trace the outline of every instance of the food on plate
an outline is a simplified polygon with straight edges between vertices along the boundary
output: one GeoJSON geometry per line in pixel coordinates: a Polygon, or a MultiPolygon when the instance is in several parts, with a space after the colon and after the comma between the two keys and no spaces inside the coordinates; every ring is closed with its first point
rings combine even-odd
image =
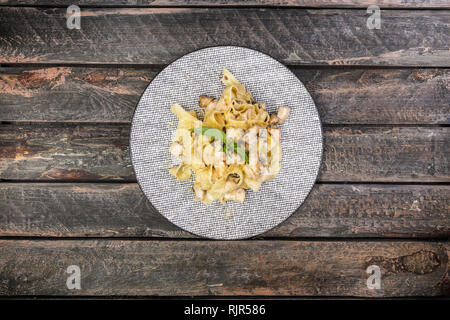
{"type": "Polygon", "coordinates": [[[179,180],[188,180],[193,177],[193,188],[195,199],[207,204],[217,200],[221,202],[232,201],[244,202],[247,188],[257,193],[263,183],[276,177],[281,169],[281,133],[278,125],[283,124],[289,116],[290,110],[287,106],[280,106],[276,114],[269,115],[264,102],[256,102],[251,94],[235,77],[232,73],[225,69],[221,80],[225,87],[219,99],[200,95],[199,102],[200,112],[188,111],[178,104],[171,105],[171,110],[178,118],[178,124],[173,141],[169,147],[169,151],[173,158],[178,159],[179,163],[170,169],[170,174],[179,180]]]}

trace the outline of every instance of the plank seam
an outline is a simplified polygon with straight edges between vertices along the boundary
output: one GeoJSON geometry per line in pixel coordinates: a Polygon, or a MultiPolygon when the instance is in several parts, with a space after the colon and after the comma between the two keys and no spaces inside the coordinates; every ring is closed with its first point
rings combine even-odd
{"type": "MultiPolygon", "coordinates": [[[[124,68],[146,69],[158,71],[168,66],[168,64],[148,64],[140,63],[136,64],[118,63],[74,63],[70,62],[66,63],[32,63],[34,62],[26,63],[18,63],[0,62],[0,68],[40,68],[63,67],[86,68],[103,68],[107,69],[124,68]]],[[[284,63],[285,66],[293,70],[315,69],[336,70],[349,70],[372,69],[376,70],[409,69],[441,69],[446,70],[450,69],[450,66],[432,66],[428,65],[424,66],[416,65],[413,66],[409,65],[364,65],[357,64],[339,65],[309,64],[294,64],[284,63]]]]}
{"type": "MultiPolygon", "coordinates": [[[[133,9],[156,8],[161,9],[209,9],[279,9],[302,10],[331,10],[329,9],[338,10],[366,10],[367,7],[363,6],[356,7],[352,6],[326,5],[328,6],[311,6],[269,5],[220,5],[159,5],[99,5],[97,4],[91,5],[77,4],[81,9],[85,8],[92,9],[122,9],[126,8],[133,9]]],[[[38,4],[15,4],[11,5],[7,4],[0,4],[0,8],[27,8],[48,9],[67,8],[69,5],[55,4],[56,5],[38,4]]],[[[395,11],[400,10],[420,11],[427,10],[446,10],[450,9],[450,6],[426,7],[390,6],[377,5],[383,10],[395,11]]]]}
{"type": "MultiPolygon", "coordinates": [[[[450,237],[417,237],[413,238],[399,237],[260,237],[256,236],[252,238],[237,240],[232,240],[232,242],[259,242],[278,241],[301,242],[416,242],[439,243],[450,243],[450,237]]],[[[112,237],[88,236],[90,237],[48,236],[0,236],[0,241],[83,241],[134,241],[151,242],[155,241],[164,242],[173,242],[177,241],[184,242],[228,242],[231,240],[217,240],[198,237],[189,238],[163,237],[121,237],[123,236],[112,237]]]]}

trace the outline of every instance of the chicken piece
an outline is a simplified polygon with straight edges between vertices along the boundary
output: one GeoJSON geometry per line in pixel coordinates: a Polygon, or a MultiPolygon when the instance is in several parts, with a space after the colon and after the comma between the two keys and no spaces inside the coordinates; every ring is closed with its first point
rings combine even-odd
{"type": "Polygon", "coordinates": [[[266,165],[268,162],[268,133],[266,129],[265,128],[261,130],[260,130],[258,142],[259,160],[261,164],[266,165]]]}
{"type": "Polygon", "coordinates": [[[226,163],[227,165],[240,164],[244,164],[245,162],[245,160],[241,158],[241,156],[235,152],[228,152],[226,156],[226,163]]]}
{"type": "Polygon", "coordinates": [[[274,176],[272,172],[270,171],[270,167],[262,166],[261,169],[261,177],[262,181],[266,182],[267,181],[271,180],[274,176]]]}
{"type": "Polygon", "coordinates": [[[244,133],[243,129],[239,128],[228,128],[226,132],[226,134],[227,138],[231,138],[232,139],[236,142],[244,135],[244,133]]]}
{"type": "Polygon", "coordinates": [[[277,115],[278,119],[278,123],[283,124],[284,122],[288,117],[290,113],[290,108],[283,106],[279,107],[278,110],[277,115]]]}
{"type": "Polygon", "coordinates": [[[247,130],[246,134],[244,136],[244,140],[248,148],[249,162],[252,167],[258,163],[259,163],[258,144],[258,134],[260,130],[261,127],[258,125],[256,125],[247,130]]]}
{"type": "Polygon", "coordinates": [[[227,106],[224,100],[222,99],[220,99],[220,100],[216,102],[214,106],[214,110],[220,112],[225,112],[227,110],[227,106]]]}
{"type": "Polygon", "coordinates": [[[193,187],[194,192],[195,194],[195,198],[198,200],[203,201],[205,197],[206,191],[201,188],[200,186],[195,184],[193,187]]]}
{"type": "Polygon", "coordinates": [[[230,193],[237,189],[238,187],[238,185],[234,182],[236,181],[231,180],[227,180],[225,184],[225,185],[224,189],[225,193],[230,193]]]}
{"type": "Polygon", "coordinates": [[[174,142],[170,145],[169,150],[169,152],[173,155],[171,156],[177,157],[181,156],[181,155],[183,152],[183,147],[180,143],[176,142],[174,142]]]}
{"type": "Polygon", "coordinates": [[[203,162],[208,166],[214,163],[215,151],[213,146],[209,144],[208,146],[207,144],[203,150],[202,157],[203,162]]]}
{"type": "Polygon", "coordinates": [[[262,127],[259,125],[255,125],[253,126],[250,128],[249,128],[248,132],[249,134],[253,134],[257,135],[259,132],[259,131],[262,127]]]}
{"type": "Polygon", "coordinates": [[[213,142],[214,154],[214,158],[213,163],[215,167],[221,167],[225,165],[226,157],[224,152],[223,151],[223,144],[221,140],[216,140],[213,142]]]}
{"type": "Polygon", "coordinates": [[[271,140],[279,141],[281,138],[281,131],[280,127],[276,126],[272,126],[268,128],[268,133],[270,134],[271,140]]]}
{"type": "Polygon", "coordinates": [[[251,139],[252,140],[254,139],[255,143],[257,140],[257,136],[261,127],[259,125],[255,125],[253,126],[247,130],[244,136],[244,140],[246,144],[249,144],[251,139]]]}
{"type": "Polygon", "coordinates": [[[216,100],[210,97],[204,96],[200,96],[199,99],[199,106],[200,108],[204,108],[208,107],[211,103],[215,103],[216,101],[216,100]]]}
{"type": "Polygon", "coordinates": [[[225,154],[222,149],[222,145],[221,141],[214,141],[214,143],[213,144],[209,144],[204,147],[202,154],[202,159],[204,163],[208,166],[210,165],[214,165],[215,167],[219,167],[224,165],[225,161],[225,154]]]}
{"type": "Polygon", "coordinates": [[[270,171],[268,167],[266,166],[262,166],[261,169],[261,176],[265,179],[267,179],[270,175],[270,171]]]}
{"type": "Polygon", "coordinates": [[[228,193],[225,193],[224,198],[225,201],[231,200],[241,202],[241,203],[244,202],[245,198],[245,190],[241,188],[240,188],[228,193]]]}
{"type": "Polygon", "coordinates": [[[222,151],[215,151],[215,156],[213,164],[216,168],[223,167],[225,167],[226,160],[226,156],[224,152],[222,151]]]}
{"type": "Polygon", "coordinates": [[[275,126],[268,128],[268,131],[270,135],[270,145],[269,147],[271,151],[274,148],[279,147],[281,138],[281,130],[279,127],[275,126]]]}
{"type": "Polygon", "coordinates": [[[260,176],[261,172],[260,168],[260,164],[258,161],[257,163],[251,166],[249,165],[245,165],[243,166],[243,170],[246,176],[247,176],[251,179],[258,179],[260,176]]]}

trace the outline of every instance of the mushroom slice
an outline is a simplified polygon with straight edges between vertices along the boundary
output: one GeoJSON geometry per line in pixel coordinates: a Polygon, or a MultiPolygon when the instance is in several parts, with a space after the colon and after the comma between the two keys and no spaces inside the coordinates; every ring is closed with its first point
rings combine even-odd
{"type": "Polygon", "coordinates": [[[195,198],[198,200],[203,201],[205,197],[206,191],[202,189],[199,185],[195,184],[194,183],[193,189],[195,194],[195,198]]]}
{"type": "Polygon", "coordinates": [[[271,125],[276,124],[279,120],[280,119],[276,116],[278,115],[273,114],[271,115],[270,116],[269,124],[271,125]]]}
{"type": "Polygon", "coordinates": [[[278,108],[277,116],[279,120],[278,119],[278,123],[283,124],[284,122],[288,117],[290,113],[290,108],[289,108],[285,106],[282,106],[278,108]]]}
{"type": "Polygon", "coordinates": [[[173,155],[171,156],[177,157],[181,156],[181,155],[183,152],[183,146],[177,142],[173,142],[170,146],[169,148],[169,152],[173,155]]]}
{"type": "Polygon", "coordinates": [[[210,97],[204,96],[200,96],[199,99],[199,107],[204,108],[209,107],[207,106],[214,102],[215,104],[216,100],[210,97]]]}

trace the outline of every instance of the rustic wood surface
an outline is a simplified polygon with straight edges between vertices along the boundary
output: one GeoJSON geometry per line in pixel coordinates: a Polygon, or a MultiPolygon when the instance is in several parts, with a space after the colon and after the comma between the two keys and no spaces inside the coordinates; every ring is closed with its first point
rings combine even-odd
{"type": "Polygon", "coordinates": [[[448,47],[450,40],[450,10],[383,10],[382,29],[367,30],[367,10],[312,10],[290,9],[269,10],[265,9],[146,8],[98,9],[83,10],[81,14],[81,29],[67,29],[66,24],[66,9],[0,7],[0,63],[94,63],[117,64],[166,64],[193,50],[215,45],[240,45],[263,51],[290,65],[372,65],[448,67],[450,58],[448,47]]]}
{"type": "MultiPolygon", "coordinates": [[[[3,205],[0,217],[0,236],[89,237],[137,237],[190,238],[195,236],[176,227],[154,210],[139,188],[137,184],[60,183],[2,183],[0,187],[0,201],[3,205]]],[[[450,186],[400,185],[389,185],[379,184],[373,185],[317,184],[303,205],[288,219],[278,227],[258,237],[263,238],[342,237],[363,237],[446,238],[450,233],[450,186]]]]}
{"type": "MultiPolygon", "coordinates": [[[[372,5],[377,5],[382,8],[449,8],[450,4],[445,0],[244,0],[246,1],[238,0],[80,0],[75,3],[80,6],[104,6],[119,7],[123,6],[138,7],[152,6],[159,7],[184,6],[243,6],[253,6],[270,7],[274,6],[281,7],[312,7],[355,8],[366,8],[372,5]]],[[[9,5],[52,6],[70,6],[74,2],[70,0],[1,0],[0,5],[9,5]]]]}
{"type": "Polygon", "coordinates": [[[372,1],[340,0],[213,0],[82,0],[81,30],[66,28],[66,7],[74,3],[67,0],[0,0],[0,295],[68,295],[152,295],[221,296],[225,295],[395,297],[412,296],[450,296],[450,273],[448,261],[450,250],[450,82],[450,2],[442,0],[416,1],[392,0],[372,1]],[[318,182],[303,205],[287,221],[250,241],[205,241],[176,227],[154,210],[137,185],[129,155],[129,134],[131,117],[140,96],[154,76],[170,62],[188,52],[211,45],[242,45],[267,53],[289,66],[311,92],[324,125],[324,156],[318,182]],[[74,264],[81,266],[82,290],[71,291],[66,288],[67,266],[74,264]],[[374,264],[382,268],[382,290],[368,290],[366,268],[374,264]],[[367,30],[367,6],[374,4],[382,6],[380,30],[367,30]]]}
{"type": "MultiPolygon", "coordinates": [[[[56,180],[83,181],[97,181],[112,180],[128,182],[134,182],[135,178],[129,152],[129,126],[120,125],[68,124],[40,124],[2,125],[0,129],[0,180],[29,180],[52,181],[56,180]]],[[[412,127],[324,127],[324,151],[319,181],[342,182],[450,182],[449,143],[450,127],[412,127]]]]}
{"type": "Polygon", "coordinates": [[[346,296],[383,297],[398,296],[437,296],[449,294],[450,286],[448,257],[450,250],[448,243],[418,242],[357,242],[237,241],[232,242],[174,241],[169,242],[100,240],[82,241],[33,241],[1,240],[0,245],[0,294],[17,295],[203,295],[269,295],[346,296]],[[78,265],[81,270],[81,290],[67,290],[67,267],[71,265],[78,265]],[[382,269],[380,290],[367,289],[367,267],[376,264],[382,269]]]}
{"type": "MultiPolygon", "coordinates": [[[[291,69],[306,86],[318,108],[322,124],[450,124],[450,69],[347,69],[343,70],[308,68],[291,69]]],[[[162,69],[134,68],[91,68],[69,67],[35,68],[11,68],[0,68],[0,121],[47,121],[70,122],[110,122],[129,123],[141,95],[151,80],[162,69]],[[78,106],[68,109],[67,105],[78,106]]]]}

